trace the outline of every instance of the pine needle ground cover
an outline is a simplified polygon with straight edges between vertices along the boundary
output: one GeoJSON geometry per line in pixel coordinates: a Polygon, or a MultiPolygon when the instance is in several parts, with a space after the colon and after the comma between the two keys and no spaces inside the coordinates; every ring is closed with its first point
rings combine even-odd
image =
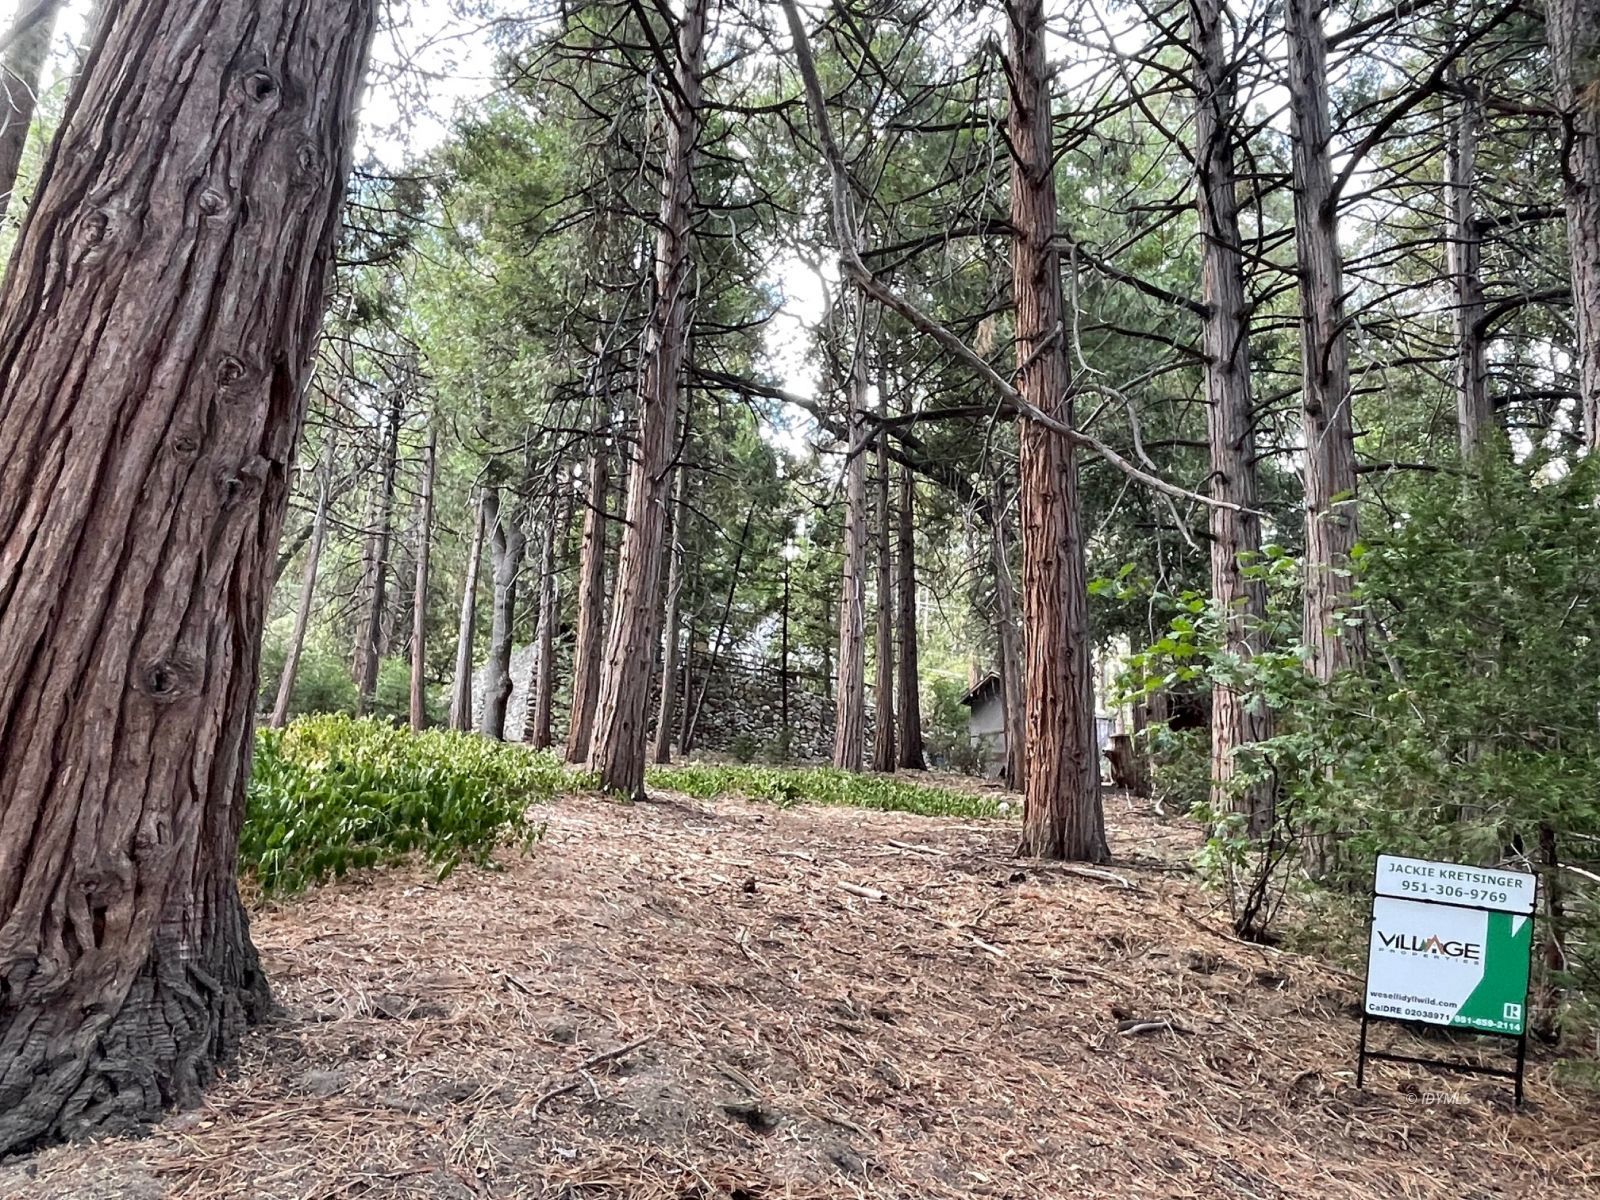
{"type": "MultiPolygon", "coordinates": [[[[0,1168],[5,1200],[484,1200],[760,1200],[1251,1197],[1261,1200],[1444,1200],[1496,1196],[1565,1200],[1600,1194],[1600,1109],[1543,1048],[1533,1048],[1527,1110],[1510,1112],[1508,1083],[1378,1064],[1366,1092],[1352,1087],[1359,980],[1313,957],[1242,944],[1225,934],[1227,915],[1185,869],[1199,835],[1117,798],[1107,806],[1118,864],[1097,876],[1014,859],[1015,824],[821,804],[782,805],[661,793],[653,804],[620,805],[597,795],[560,795],[531,814],[549,828],[539,848],[488,871],[467,861],[445,881],[420,860],[258,909],[252,925],[284,1016],[249,1037],[243,1058],[197,1110],[171,1116],[147,1139],[57,1148],[0,1168]]],[[[1413,1053],[1506,1056],[1467,1040],[1453,1046],[1402,1041],[1413,1053]]]]}

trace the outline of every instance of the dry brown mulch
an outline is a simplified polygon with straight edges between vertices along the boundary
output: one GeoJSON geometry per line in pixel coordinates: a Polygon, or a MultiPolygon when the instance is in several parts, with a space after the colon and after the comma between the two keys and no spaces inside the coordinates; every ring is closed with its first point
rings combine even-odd
{"type": "Polygon", "coordinates": [[[1099,874],[1013,861],[1014,826],[845,810],[668,801],[629,808],[575,796],[550,807],[548,840],[531,859],[508,858],[504,873],[466,869],[443,882],[405,870],[321,890],[258,916],[254,929],[286,1017],[252,1036],[232,1078],[214,1088],[204,1109],[170,1118],[147,1139],[55,1149],[0,1167],[0,1197],[76,1200],[560,1197],[719,1200],[843,1197],[1405,1198],[1572,1197],[1600,1195],[1600,1103],[1533,1063],[1526,1112],[1512,1113],[1505,1082],[1388,1066],[1354,1090],[1355,980],[1314,960],[1246,945],[1221,935],[1210,897],[1180,871],[1192,834],[1113,801],[1115,868],[1099,874]]]}

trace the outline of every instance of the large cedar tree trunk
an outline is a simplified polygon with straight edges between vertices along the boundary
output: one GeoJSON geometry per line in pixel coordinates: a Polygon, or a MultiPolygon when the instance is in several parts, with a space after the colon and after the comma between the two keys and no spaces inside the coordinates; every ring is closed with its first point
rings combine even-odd
{"type": "Polygon", "coordinates": [[[418,547],[413,599],[413,618],[410,687],[410,724],[413,731],[422,731],[426,724],[425,696],[426,634],[432,536],[434,486],[437,463],[437,431],[430,428],[424,466],[418,527],[418,547]]]}
{"type": "MultiPolygon", "coordinates": [[[[1102,862],[1108,855],[1101,804],[1087,608],[1087,581],[1074,449],[1065,436],[1024,418],[1020,432],[1026,730],[1027,764],[1021,853],[1046,858],[1102,862]]],[[[1062,342],[1063,309],[1056,227],[1057,208],[1043,0],[1007,0],[1012,97],[1008,125],[1013,158],[1011,180],[1012,259],[1018,391],[1040,411],[1070,425],[1073,409],[1062,342]]]]}
{"type": "MultiPolygon", "coordinates": [[[[876,439],[876,508],[877,527],[875,651],[876,655],[874,690],[875,713],[872,768],[876,772],[893,772],[897,764],[896,746],[897,726],[894,699],[895,667],[894,634],[895,625],[894,578],[891,550],[893,524],[886,434],[880,430],[876,439]]],[[[880,379],[879,416],[886,414],[887,381],[880,379]]]]}
{"type": "Polygon", "coordinates": [[[0,59],[0,219],[5,216],[12,202],[42,79],[59,13],[64,6],[64,0],[23,0],[18,17],[28,22],[0,59]]]}
{"type": "Polygon", "coordinates": [[[336,449],[335,438],[329,434],[319,487],[317,504],[311,528],[303,577],[295,618],[280,678],[279,686],[269,723],[272,728],[282,728],[289,720],[292,698],[314,599],[322,551],[326,541],[332,492],[332,473],[336,449]]]}
{"type": "Polygon", "coordinates": [[[603,626],[604,621],[610,463],[607,447],[598,443],[587,464],[588,486],[579,558],[573,678],[566,756],[569,763],[587,762],[600,683],[601,662],[604,649],[603,626]]]}
{"type": "MultiPolygon", "coordinates": [[[[1211,595],[1224,617],[1225,649],[1244,659],[1263,649],[1257,642],[1266,612],[1265,582],[1247,577],[1244,569],[1260,553],[1260,520],[1250,511],[1257,503],[1257,474],[1250,371],[1248,315],[1238,211],[1235,145],[1238,111],[1220,0],[1191,0],[1196,95],[1195,142],[1198,216],[1201,230],[1204,376],[1212,497],[1239,508],[1209,507],[1211,595]]],[[[1233,688],[1221,683],[1212,686],[1212,801],[1218,812],[1233,806],[1246,815],[1251,831],[1260,835],[1271,824],[1271,789],[1261,785],[1233,796],[1237,750],[1270,737],[1270,714],[1233,688]]]]}
{"type": "Polygon", "coordinates": [[[485,495],[485,507],[489,529],[492,589],[490,638],[483,670],[484,686],[483,705],[479,720],[479,733],[498,740],[505,740],[508,702],[512,687],[510,671],[517,590],[525,546],[524,532],[497,488],[492,488],[485,495]]]}
{"type": "Polygon", "coordinates": [[[915,561],[915,484],[910,468],[901,467],[897,520],[896,600],[898,632],[898,765],[905,769],[926,770],[921,721],[915,561]]]}
{"type": "Polygon", "coordinates": [[[484,497],[480,494],[474,507],[474,528],[468,551],[458,623],[457,652],[448,727],[453,731],[464,732],[473,729],[473,671],[477,608],[478,583],[486,525],[484,497]]]}
{"type": "MultiPolygon", "coordinates": [[[[845,470],[845,508],[838,638],[838,681],[835,702],[835,736],[833,765],[841,770],[860,771],[863,767],[865,712],[865,592],[867,548],[865,465],[865,400],[867,377],[862,339],[858,336],[848,384],[848,459],[845,470]]],[[[865,322],[866,298],[858,293],[857,318],[865,322]]]]}
{"type": "Polygon", "coordinates": [[[1586,443],[1592,449],[1600,448],[1600,6],[1593,0],[1546,0],[1547,34],[1561,123],[1562,172],[1571,270],[1581,415],[1586,443]]]}
{"type": "Polygon", "coordinates": [[[333,252],[374,5],[366,0],[216,0],[203,4],[150,1],[122,5],[99,27],[0,290],[0,747],[0,1155],[50,1138],[115,1134],[149,1122],[167,1105],[191,1105],[269,1002],[234,879],[248,776],[262,623],[333,252]]]}
{"type": "Polygon", "coordinates": [[[1306,544],[1303,632],[1312,674],[1325,681],[1360,657],[1363,643],[1355,627],[1343,625],[1338,617],[1351,605],[1350,557],[1357,540],[1355,449],[1347,341],[1344,324],[1343,276],[1331,158],[1323,0],[1285,0],[1296,244],[1300,289],[1306,544]]]}
{"type": "Polygon", "coordinates": [[[679,28],[675,86],[663,96],[666,143],[655,264],[655,301],[642,346],[638,448],[631,469],[627,506],[590,757],[604,789],[642,797],[648,734],[646,714],[660,620],[661,561],[671,462],[676,448],[681,373],[688,330],[692,280],[693,173],[709,0],[690,0],[679,28]]]}

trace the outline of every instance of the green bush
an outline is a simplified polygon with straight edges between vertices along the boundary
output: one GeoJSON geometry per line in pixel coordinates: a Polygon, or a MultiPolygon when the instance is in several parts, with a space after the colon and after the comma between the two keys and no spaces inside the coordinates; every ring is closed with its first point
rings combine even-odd
{"type": "Polygon", "coordinates": [[[264,894],[292,892],[356,868],[369,867],[419,854],[444,876],[465,858],[482,862],[500,844],[530,847],[543,831],[527,814],[528,807],[583,781],[569,776],[554,756],[470,735],[433,730],[418,735],[375,719],[357,720],[342,714],[300,718],[284,729],[258,732],[241,849],[241,871],[254,879],[264,894]]]}
{"type": "MultiPolygon", "coordinates": [[[[353,714],[357,705],[357,691],[348,663],[342,657],[308,645],[301,655],[291,696],[290,710],[292,714],[333,713],[353,714]]],[[[270,713],[274,707],[287,651],[282,641],[268,640],[263,646],[257,706],[259,712],[270,713]]]]}
{"type": "Polygon", "coordinates": [[[750,800],[775,803],[784,806],[806,803],[912,813],[927,816],[992,819],[1001,816],[996,799],[904,782],[884,776],[858,774],[831,768],[791,768],[745,765],[686,764],[653,767],[646,773],[649,786],[705,799],[727,795],[741,795],[750,800]]]}

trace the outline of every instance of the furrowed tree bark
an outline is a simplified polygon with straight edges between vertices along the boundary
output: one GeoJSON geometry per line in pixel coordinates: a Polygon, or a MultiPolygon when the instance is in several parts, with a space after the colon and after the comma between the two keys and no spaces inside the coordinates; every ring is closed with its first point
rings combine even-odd
{"type": "Polygon", "coordinates": [[[1481,273],[1482,234],[1476,220],[1474,197],[1476,152],[1482,123],[1482,105],[1475,79],[1460,82],[1453,123],[1448,135],[1445,162],[1446,264],[1453,294],[1454,368],[1459,446],[1463,459],[1472,459],[1494,433],[1494,416],[1487,389],[1486,339],[1484,331],[1485,301],[1481,273]]]}
{"type": "Polygon", "coordinates": [[[996,624],[1001,680],[1006,749],[1003,777],[1009,787],[1019,792],[1025,789],[1027,770],[1027,725],[1022,641],[1018,626],[1014,579],[1011,564],[1008,501],[1002,486],[997,483],[995,499],[990,509],[991,523],[990,538],[995,587],[994,619],[996,624]]]}
{"type": "Polygon", "coordinates": [[[37,10],[31,0],[26,0],[18,16],[29,23],[0,57],[0,218],[4,218],[10,207],[36,106],[45,64],[48,60],[52,38],[64,0],[54,0],[37,10]]]}
{"type": "Polygon", "coordinates": [[[660,581],[669,470],[674,453],[692,288],[693,177],[709,0],[689,0],[679,28],[675,86],[663,97],[666,144],[655,265],[656,300],[645,334],[640,390],[639,443],[630,474],[627,510],[590,757],[603,789],[642,798],[648,734],[646,713],[661,616],[660,581]]]}
{"type": "Polygon", "coordinates": [[[402,415],[400,395],[397,391],[387,414],[383,466],[368,533],[366,577],[368,604],[357,655],[356,681],[358,689],[357,714],[369,713],[374,698],[383,651],[383,621],[387,599],[387,583],[399,449],[399,431],[402,415]]]}
{"type": "MultiPolygon", "coordinates": [[[[895,629],[894,578],[891,550],[893,524],[890,500],[889,465],[886,434],[880,430],[876,438],[877,559],[876,564],[876,654],[874,692],[875,714],[872,767],[875,772],[892,773],[897,765],[896,741],[897,727],[894,697],[895,671],[894,633],[895,629]]],[[[887,377],[880,377],[878,413],[881,418],[887,414],[887,377]]]]}
{"type": "Polygon", "coordinates": [[[1313,676],[1325,681],[1363,656],[1358,628],[1341,623],[1340,614],[1351,605],[1350,557],[1357,540],[1355,446],[1347,344],[1344,326],[1343,275],[1331,160],[1323,0],[1285,0],[1297,266],[1299,275],[1306,535],[1303,635],[1313,676]]]}
{"type": "MultiPolygon", "coordinates": [[[[1209,508],[1211,590],[1222,616],[1225,651],[1245,659],[1264,649],[1257,643],[1266,613],[1265,582],[1247,577],[1244,568],[1260,553],[1261,525],[1253,511],[1257,498],[1257,472],[1250,373],[1249,330],[1238,207],[1235,142],[1238,116],[1235,78],[1225,37],[1222,0],[1190,0],[1192,49],[1195,56],[1197,209],[1202,242],[1202,338],[1211,496],[1231,504],[1209,508]]],[[[1238,749],[1271,737],[1270,713],[1230,686],[1218,682],[1212,689],[1211,803],[1218,813],[1232,809],[1245,814],[1251,834],[1263,834],[1273,821],[1271,788],[1259,785],[1240,792],[1233,786],[1238,749]]]]}
{"type": "Polygon", "coordinates": [[[517,589],[526,542],[525,535],[497,488],[491,488],[485,494],[485,511],[490,530],[490,554],[492,583],[491,633],[483,672],[484,682],[483,708],[479,720],[479,732],[488,737],[504,741],[508,702],[512,687],[510,667],[517,589]]]}
{"type": "Polygon", "coordinates": [[[541,548],[539,604],[535,639],[537,656],[529,689],[524,740],[536,749],[548,749],[554,744],[552,731],[555,681],[556,628],[560,618],[559,558],[564,557],[571,517],[573,491],[569,480],[551,520],[547,523],[541,548]]]}
{"type": "Polygon", "coordinates": [[[292,704],[292,697],[313,603],[321,556],[326,540],[332,489],[332,474],[336,451],[336,440],[330,432],[321,471],[318,499],[309,540],[302,584],[291,636],[269,725],[273,728],[282,728],[288,722],[292,704]]]}
{"type": "Polygon", "coordinates": [[[1583,434],[1590,450],[1600,448],[1600,9],[1593,0],[1546,0],[1546,27],[1555,87],[1555,97],[1562,124],[1561,155],[1576,334],[1576,363],[1583,434]]]}
{"type": "Polygon", "coordinates": [[[480,494],[474,507],[474,531],[470,542],[458,622],[457,653],[448,726],[454,731],[465,732],[473,729],[473,672],[478,583],[486,523],[484,496],[480,494]]]}
{"type": "Polygon", "coordinates": [[[587,465],[588,485],[580,551],[572,693],[566,756],[569,763],[587,762],[599,690],[604,641],[603,633],[608,520],[607,507],[610,479],[610,456],[604,444],[598,441],[587,465]]]}
{"type": "Polygon", "coordinates": [[[901,467],[897,519],[896,597],[898,632],[898,766],[910,770],[926,770],[920,705],[920,682],[915,561],[915,480],[910,468],[901,467]]]}
{"type": "Polygon", "coordinates": [[[410,724],[413,731],[421,732],[426,726],[425,693],[426,635],[433,515],[433,498],[437,460],[437,428],[430,428],[423,473],[418,533],[419,541],[413,599],[413,619],[410,688],[410,724]]]}
{"type": "Polygon", "coordinates": [[[366,0],[218,0],[185,4],[148,0],[123,5],[99,26],[0,289],[0,665],[0,1139],[0,1155],[55,1138],[112,1135],[143,1126],[169,1105],[192,1105],[269,1001],[235,883],[266,597],[339,223],[373,8],[366,0]]]}
{"type": "Polygon", "coordinates": [[[866,321],[866,299],[858,291],[856,308],[858,331],[847,384],[849,436],[844,484],[845,501],[838,639],[838,682],[835,700],[835,737],[833,763],[836,768],[859,772],[863,768],[865,713],[865,591],[867,543],[865,467],[865,396],[868,384],[861,324],[866,321]]]}
{"type": "MultiPolygon", "coordinates": [[[[1021,508],[1023,527],[1023,601],[1027,762],[1023,830],[1018,853],[1046,858],[1099,862],[1109,858],[1101,805],[1087,609],[1087,582],[1074,445],[1066,436],[1029,416],[1020,420],[1021,508]]],[[[1062,342],[1063,329],[1050,97],[1042,0],[1008,0],[1011,172],[1012,263],[1018,391],[1034,410],[1070,428],[1073,408],[1062,342]]]]}
{"type": "Polygon", "coordinates": [[[675,723],[677,686],[679,677],[681,606],[684,577],[683,523],[686,516],[687,467],[680,463],[675,472],[675,492],[670,524],[670,557],[665,601],[666,619],[663,638],[661,686],[651,760],[658,764],[670,763],[672,738],[675,723]]]}

